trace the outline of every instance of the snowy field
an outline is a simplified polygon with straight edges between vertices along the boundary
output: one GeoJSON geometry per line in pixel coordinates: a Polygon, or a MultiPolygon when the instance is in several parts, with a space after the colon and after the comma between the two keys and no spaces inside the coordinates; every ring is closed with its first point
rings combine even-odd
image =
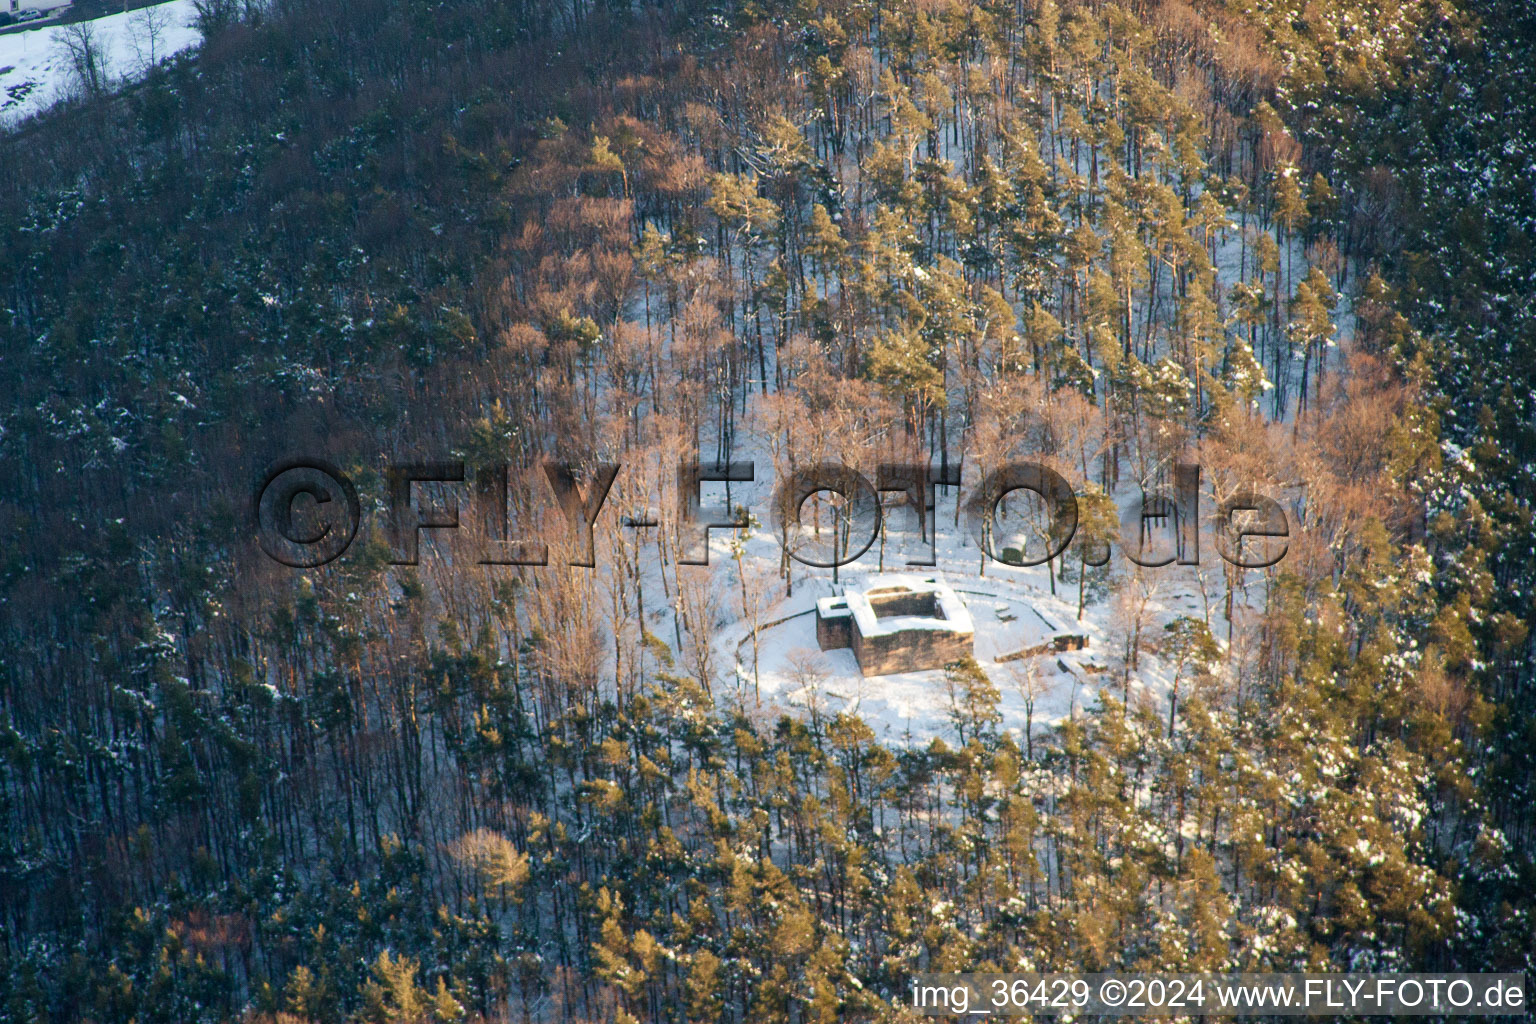
{"type": "MultiPolygon", "coordinates": [[[[1175,667],[1156,653],[1168,621],[1182,615],[1207,622],[1218,643],[1226,641],[1225,588],[1219,558],[1202,537],[1202,565],[1147,568],[1138,579],[1127,577],[1130,566],[1116,546],[1110,565],[1121,591],[1088,604],[1079,620],[1077,583],[1058,580],[1054,596],[1045,567],[1019,568],[990,561],[980,575],[978,551],[963,518],[954,526],[952,497],[938,496],[937,567],[906,566],[906,558],[927,555],[913,534],[892,528],[882,571],[937,577],[956,591],[975,622],[975,657],[1000,694],[1001,727],[1025,745],[1027,728],[1038,742],[1045,729],[1083,712],[1105,688],[1119,699],[1123,685],[1128,631],[1140,621],[1141,655],[1130,679],[1128,697],[1165,707],[1175,667]],[[1064,634],[1086,635],[1087,649],[1016,656],[1064,634]]],[[[760,705],[765,715],[857,714],[885,744],[923,744],[938,736],[953,744],[952,696],[942,670],[862,677],[851,649],[819,651],[816,638],[815,600],[861,586],[882,570],[877,547],[841,570],[834,585],[831,569],[813,569],[795,563],[793,596],[786,597],[778,575],[779,543],[771,529],[762,526],[743,547],[742,567],[763,590],[754,615],[745,617],[727,530],[711,533],[711,562],[720,614],[714,646],[717,662],[747,709],[760,705]],[[759,628],[755,653],[751,632],[754,618],[759,628]]],[[[767,505],[760,493],[747,501],[767,505]]],[[[1249,572],[1250,585],[1263,577],[1249,572]]]]}
{"type": "MultiPolygon", "coordinates": [[[[50,25],[40,29],[0,35],[0,127],[10,127],[42,111],[78,87],[64,40],[65,26],[50,25]]],[[[193,25],[196,13],[192,0],[174,0],[127,13],[118,13],[80,24],[89,26],[104,58],[104,70],[113,81],[120,81],[140,75],[150,66],[198,44],[202,38],[193,25]]]]}

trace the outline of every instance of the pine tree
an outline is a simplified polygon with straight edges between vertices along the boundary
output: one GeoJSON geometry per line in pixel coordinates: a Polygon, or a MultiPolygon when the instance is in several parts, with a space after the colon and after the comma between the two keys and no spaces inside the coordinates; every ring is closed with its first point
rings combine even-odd
{"type": "Polygon", "coordinates": [[[415,983],[420,961],[403,956],[392,957],[388,949],[381,951],[371,968],[373,979],[364,986],[364,998],[369,1017],[380,1024],[420,1024],[425,1020],[431,1000],[427,993],[415,983]]]}

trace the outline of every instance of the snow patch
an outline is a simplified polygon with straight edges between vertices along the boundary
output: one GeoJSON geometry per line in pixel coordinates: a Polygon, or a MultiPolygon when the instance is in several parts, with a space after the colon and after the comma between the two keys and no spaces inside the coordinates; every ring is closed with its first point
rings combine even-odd
{"type": "MultiPolygon", "coordinates": [[[[76,76],[65,42],[65,32],[74,26],[49,25],[43,28],[0,35],[0,128],[14,126],[52,106],[77,88],[76,76]]],[[[201,43],[201,35],[195,27],[196,11],[193,0],[172,1],[79,23],[89,28],[100,51],[108,79],[117,84],[144,73],[148,68],[201,43]]]]}

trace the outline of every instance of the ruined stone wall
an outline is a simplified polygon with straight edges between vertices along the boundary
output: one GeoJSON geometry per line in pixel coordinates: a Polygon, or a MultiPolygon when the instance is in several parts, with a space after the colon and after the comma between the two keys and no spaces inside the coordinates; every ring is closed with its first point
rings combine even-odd
{"type": "Polygon", "coordinates": [[[852,647],[853,627],[853,618],[847,615],[839,617],[825,618],[818,614],[816,618],[816,629],[818,645],[822,651],[852,647]]]}
{"type": "Polygon", "coordinates": [[[935,618],[944,618],[933,593],[904,591],[892,593],[869,593],[866,598],[877,617],[896,616],[909,616],[935,618]]]}
{"type": "Polygon", "coordinates": [[[948,631],[916,629],[864,638],[855,628],[852,639],[852,646],[863,676],[870,676],[944,668],[947,664],[970,656],[973,651],[973,636],[948,631]]]}

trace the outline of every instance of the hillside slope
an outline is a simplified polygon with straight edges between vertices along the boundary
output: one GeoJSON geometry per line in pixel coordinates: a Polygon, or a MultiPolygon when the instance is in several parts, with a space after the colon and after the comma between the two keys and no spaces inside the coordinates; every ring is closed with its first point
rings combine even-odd
{"type": "MultiPolygon", "coordinates": [[[[927,969],[1379,970],[1531,967],[1530,668],[1525,364],[1528,145],[1499,126],[1534,102],[1503,67],[1520,13],[1499,3],[1308,4],[798,3],[205,3],[203,47],[123,90],[59,107],[3,139],[0,187],[0,530],[0,1021],[814,1020],[896,1016],[911,976],[927,969]],[[1025,688],[1063,676],[1047,661],[1005,678],[996,637],[1041,638],[997,614],[980,659],[893,683],[860,719],[861,693],[821,704],[828,663],[752,647],[755,626],[833,588],[833,572],[790,560],[767,492],[797,467],[918,462],[973,493],[983,475],[1019,459],[1042,460],[1078,494],[1079,532],[1036,569],[985,567],[949,485],[935,499],[944,571],[985,605],[1036,602],[1093,637],[1065,702],[1025,688]],[[1276,496],[1294,526],[1277,566],[1138,566],[1117,520],[1198,461],[1205,507],[1246,490],[1276,496]],[[335,563],[295,570],[261,552],[251,506],[270,464],[291,455],[325,458],[355,483],[366,524],[335,563]],[[755,459],[753,487],[708,484],[704,504],[742,504],[759,522],[715,533],[710,567],[689,566],[677,465],[755,459]],[[466,480],[417,486],[418,502],[459,500],[464,529],[426,532],[414,566],[386,527],[391,463],[456,461],[466,480]],[[476,477],[504,465],[512,524],[550,545],[543,567],[481,564],[476,477]],[[620,462],[588,568],[543,464],[554,459],[586,487],[620,462]],[[921,726],[896,735],[902,707],[921,707],[921,726]]],[[[867,573],[921,548],[907,507],[890,506],[893,530],[846,572],[867,573]]],[[[992,527],[1031,555],[1054,540],[1034,504],[1011,501],[992,527]]],[[[822,495],[807,512],[830,539],[850,507],[822,495]]]]}

